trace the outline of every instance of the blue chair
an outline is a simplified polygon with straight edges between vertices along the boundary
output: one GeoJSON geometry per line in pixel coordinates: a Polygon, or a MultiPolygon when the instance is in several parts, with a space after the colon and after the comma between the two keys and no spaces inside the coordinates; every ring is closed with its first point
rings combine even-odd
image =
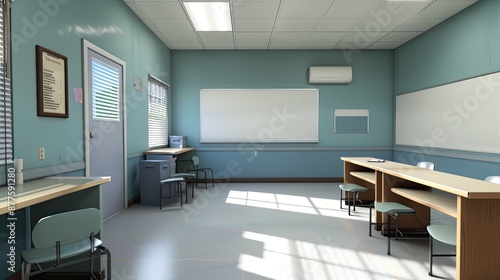
{"type": "Polygon", "coordinates": [[[34,248],[21,251],[22,261],[21,276],[23,280],[28,280],[31,276],[51,271],[85,261],[90,261],[90,277],[93,279],[98,279],[93,272],[93,259],[106,255],[107,263],[107,272],[106,279],[111,279],[111,254],[109,250],[103,246],[103,242],[94,236],[100,232],[102,221],[102,214],[100,210],[93,208],[82,209],[66,212],[45,217],[39,220],[32,230],[32,240],[34,248]],[[38,269],[32,272],[32,264],[37,264],[38,269]]]}
{"type": "Polygon", "coordinates": [[[199,167],[200,162],[199,157],[195,156],[194,156],[189,160],[177,160],[178,163],[182,162],[187,163],[186,172],[186,173],[190,173],[193,172],[195,180],[196,186],[198,185],[199,175],[203,173],[203,177],[206,190],[208,187],[208,179],[207,175],[210,175],[211,180],[212,184],[212,187],[214,187],[214,180],[213,175],[214,173],[212,168],[203,167],[199,167]]]}
{"type": "MultiPolygon", "coordinates": [[[[180,199],[181,207],[183,204],[182,193],[183,193],[182,189],[182,185],[184,184],[186,188],[186,204],[187,202],[187,182],[185,176],[188,174],[180,174],[178,173],[173,175],[179,175],[175,177],[171,177],[160,181],[160,209],[162,209],[163,202],[162,202],[164,198],[172,198],[171,191],[170,187],[173,182],[177,188],[176,187],[176,192],[180,193],[180,199]],[[164,196],[163,193],[163,188],[166,183],[169,187],[169,196],[164,196]]],[[[194,188],[193,191],[194,193],[194,188]]]]}
{"type": "MultiPolygon", "coordinates": [[[[435,239],[436,240],[442,243],[447,244],[452,246],[456,246],[456,237],[457,233],[456,222],[454,224],[438,225],[431,225],[427,226],[427,230],[429,234],[429,275],[434,276],[432,271],[433,265],[433,257],[453,257],[457,254],[434,254],[434,248],[433,244],[435,239]]],[[[484,180],[490,182],[500,184],[500,176],[489,176],[484,180]]]]}
{"type": "MultiPolygon", "coordinates": [[[[390,218],[394,219],[395,231],[395,238],[397,239],[399,233],[401,237],[402,235],[398,228],[398,219],[399,215],[404,214],[416,214],[414,209],[400,203],[394,202],[376,202],[370,206],[369,217],[369,236],[372,236],[372,226],[382,224],[384,223],[376,223],[372,222],[372,211],[373,207],[377,212],[380,212],[386,215],[386,222],[385,224],[387,228],[387,241],[388,239],[387,248],[387,255],[390,255],[391,226],[390,218]]],[[[424,162],[418,162],[417,166],[423,168],[434,170],[435,165],[431,162],[422,161],[424,162]]]]}

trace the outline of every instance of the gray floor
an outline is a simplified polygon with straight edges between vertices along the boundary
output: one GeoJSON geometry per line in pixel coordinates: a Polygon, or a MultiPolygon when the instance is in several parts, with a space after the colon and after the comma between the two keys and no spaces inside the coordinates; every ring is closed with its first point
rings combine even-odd
{"type": "MultiPolygon", "coordinates": [[[[133,205],[104,223],[103,236],[105,243],[112,253],[112,279],[125,280],[167,280],[253,279],[257,280],[278,279],[282,280],[307,279],[437,279],[428,276],[428,240],[399,240],[392,242],[392,256],[386,255],[386,238],[376,231],[372,237],[368,237],[368,209],[358,207],[353,216],[348,216],[345,208],[339,209],[339,190],[336,183],[283,183],[279,184],[220,184],[206,190],[202,188],[196,189],[194,199],[182,207],[170,204],[162,210],[153,206],[133,205]]],[[[455,279],[455,258],[438,258],[434,268],[435,274],[446,279],[455,279]]],[[[170,203],[179,203],[173,199],[170,203]]]]}

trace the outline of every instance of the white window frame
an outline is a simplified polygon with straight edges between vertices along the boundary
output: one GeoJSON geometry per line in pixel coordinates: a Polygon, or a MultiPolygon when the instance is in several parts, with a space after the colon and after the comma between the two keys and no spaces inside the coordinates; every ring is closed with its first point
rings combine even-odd
{"type": "Polygon", "coordinates": [[[149,148],[163,147],[168,145],[169,128],[168,115],[168,111],[169,91],[170,87],[168,84],[149,74],[148,81],[148,144],[149,148]]]}

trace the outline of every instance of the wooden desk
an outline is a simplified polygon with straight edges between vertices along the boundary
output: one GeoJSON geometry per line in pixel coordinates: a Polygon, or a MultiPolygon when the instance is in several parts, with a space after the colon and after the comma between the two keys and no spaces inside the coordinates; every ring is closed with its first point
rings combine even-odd
{"type": "Polygon", "coordinates": [[[188,147],[184,148],[164,148],[149,150],[143,153],[146,155],[178,155],[192,151],[196,148],[193,147],[188,147]]]}
{"type": "MultiPolygon", "coordinates": [[[[366,202],[377,201],[383,201],[382,182],[382,173],[380,170],[384,168],[392,168],[396,170],[412,169],[419,168],[415,166],[391,161],[377,162],[368,162],[372,157],[340,157],[344,162],[344,183],[352,183],[360,185],[370,189],[368,192],[362,192],[358,194],[359,199],[366,202]]],[[[376,212],[375,217],[375,221],[380,224],[383,221],[381,213],[376,212]]],[[[376,230],[380,230],[380,226],[376,226],[376,230]]]]}
{"type": "MultiPolygon", "coordinates": [[[[110,181],[110,177],[47,177],[47,178],[30,181],[25,182],[23,185],[15,186],[15,197],[14,205],[10,205],[15,207],[15,211],[21,209],[67,195],[98,186],[110,181]]],[[[0,189],[0,215],[9,213],[9,203],[8,188],[4,187],[0,189]]]]}
{"type": "Polygon", "coordinates": [[[430,222],[430,208],[434,209],[456,218],[457,226],[457,265],[456,279],[500,279],[500,221],[500,185],[489,182],[427,169],[406,167],[391,163],[386,166],[381,163],[367,166],[366,158],[342,158],[345,162],[345,167],[351,171],[363,168],[373,170],[376,174],[376,192],[381,194],[381,201],[394,201],[401,202],[416,210],[416,215],[404,215],[399,218],[399,227],[404,228],[425,228],[430,222]]]}
{"type": "Polygon", "coordinates": [[[196,149],[193,147],[188,147],[184,148],[164,148],[149,150],[144,153],[147,160],[170,160],[174,158],[179,158],[179,160],[176,160],[175,172],[185,172],[189,165],[187,162],[192,159],[193,151],[196,149]]]}

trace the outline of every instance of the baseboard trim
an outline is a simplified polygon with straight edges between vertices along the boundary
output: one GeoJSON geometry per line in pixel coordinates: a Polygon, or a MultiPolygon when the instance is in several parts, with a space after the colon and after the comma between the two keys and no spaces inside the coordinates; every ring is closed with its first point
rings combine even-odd
{"type": "Polygon", "coordinates": [[[135,196],[129,200],[128,201],[128,207],[129,207],[134,204],[140,201],[140,195],[137,195],[135,196]]]}

